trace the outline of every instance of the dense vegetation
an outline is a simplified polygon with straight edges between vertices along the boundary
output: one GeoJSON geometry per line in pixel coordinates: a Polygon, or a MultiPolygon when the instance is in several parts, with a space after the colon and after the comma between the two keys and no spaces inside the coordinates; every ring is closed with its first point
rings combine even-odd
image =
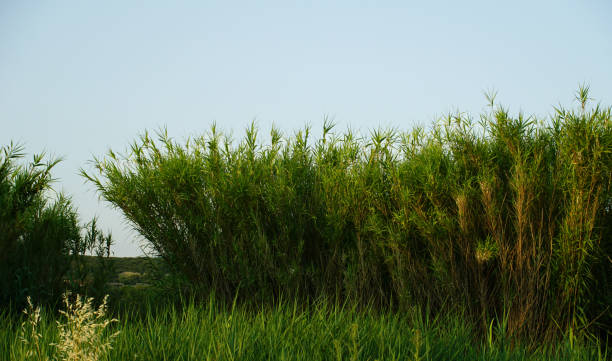
{"type": "Polygon", "coordinates": [[[44,154],[34,155],[32,161],[24,164],[19,161],[24,157],[23,147],[13,144],[0,148],[0,306],[4,307],[10,304],[15,308],[22,309],[28,296],[40,303],[50,305],[56,304],[66,289],[83,291],[87,290],[99,296],[107,274],[105,265],[100,263],[89,287],[83,287],[86,271],[83,264],[83,255],[89,250],[98,254],[98,262],[104,263],[104,255],[110,255],[111,235],[105,235],[97,228],[95,219],[82,227],[79,223],[78,216],[69,198],[61,194],[51,198],[52,169],[60,159],[45,160],[44,154]]]}
{"type": "Polygon", "coordinates": [[[392,130],[374,130],[369,137],[333,133],[333,126],[326,122],[322,138],[312,143],[308,128],[287,139],[272,128],[269,145],[259,145],[255,127],[248,128],[245,138],[237,145],[213,127],[209,134],[179,144],[161,131],[157,141],[145,133],[124,156],[112,152],[94,162],[100,174],[82,173],[97,186],[101,196],[118,208],[164,260],[188,280],[193,288],[231,299],[272,299],[281,294],[302,299],[323,298],[366,304],[387,305],[403,310],[416,306],[434,312],[457,312],[483,336],[492,327],[503,327],[511,338],[530,341],[556,339],[562,335],[609,335],[611,329],[612,221],[612,131],[609,108],[588,106],[588,88],[578,90],[579,107],[575,110],[558,108],[547,122],[520,114],[514,117],[490,97],[491,111],[476,122],[464,114],[448,115],[427,132],[420,128],[404,133],[392,130]]]}
{"type": "Polygon", "coordinates": [[[212,126],[210,133],[179,143],[161,131],[157,140],[145,132],[122,156],[110,150],[106,157],[94,160],[96,173],[81,172],[109,203],[120,209],[159,259],[111,259],[112,237],[100,231],[95,219],[82,225],[68,197],[52,194],[51,171],[58,161],[36,154],[31,163],[23,163],[23,148],[12,145],[0,149],[0,360],[51,359],[124,359],[423,360],[607,360],[612,331],[612,137],[611,108],[588,105],[588,87],[577,92],[578,109],[556,108],[548,120],[511,114],[489,95],[490,110],[476,121],[463,114],[450,114],[427,130],[373,130],[368,138],[336,131],[326,120],[321,138],[313,141],[308,127],[287,138],[272,128],[268,145],[261,145],[254,124],[238,144],[212,126]],[[93,296],[83,300],[73,293],[93,296]]]}
{"type": "Polygon", "coordinates": [[[71,247],[79,237],[79,231],[76,214],[67,198],[60,196],[55,201],[50,201],[45,193],[49,188],[51,177],[50,171],[57,163],[57,159],[43,164],[44,155],[35,155],[31,164],[19,165],[15,162],[23,156],[22,147],[11,145],[0,150],[0,303],[5,305],[11,301],[22,307],[25,303],[25,297],[29,295],[40,301],[48,302],[58,300],[63,288],[63,277],[68,268],[67,256],[71,247]]]}
{"type": "MultiPolygon", "coordinates": [[[[435,319],[414,309],[402,313],[380,312],[372,308],[358,310],[353,306],[337,306],[320,300],[307,309],[295,301],[284,301],[269,307],[258,307],[254,305],[227,305],[211,299],[192,304],[180,309],[168,305],[156,311],[156,305],[144,304],[147,309],[144,313],[126,311],[92,347],[99,349],[101,344],[109,341],[111,334],[119,332],[107,353],[98,352],[99,358],[73,358],[80,360],[254,360],[339,360],[425,360],[552,361],[606,360],[608,356],[604,351],[574,343],[568,339],[554,345],[542,344],[531,350],[512,343],[502,328],[493,327],[482,341],[475,341],[474,330],[459,317],[443,317],[435,319]]],[[[56,321],[58,317],[42,312],[37,329],[39,333],[37,352],[30,359],[25,354],[33,347],[27,347],[18,336],[20,332],[16,322],[0,315],[0,325],[8,324],[12,327],[0,327],[0,360],[54,359],[59,349],[50,344],[63,344],[56,321]]],[[[36,336],[27,338],[29,345],[36,342],[36,336]]],[[[82,356],[85,350],[82,346],[79,350],[82,356]]]]}

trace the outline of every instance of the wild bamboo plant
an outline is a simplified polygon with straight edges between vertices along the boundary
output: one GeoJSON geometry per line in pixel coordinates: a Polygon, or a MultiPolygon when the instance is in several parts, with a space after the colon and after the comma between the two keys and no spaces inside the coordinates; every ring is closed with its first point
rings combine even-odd
{"type": "Polygon", "coordinates": [[[325,121],[322,139],[312,142],[308,127],[289,138],[272,129],[269,146],[259,144],[254,124],[237,145],[213,126],[208,134],[180,144],[161,131],[156,142],[147,132],[122,156],[110,151],[106,158],[93,160],[98,173],[81,173],[98,188],[101,196],[119,209],[161,257],[199,288],[227,296],[270,297],[281,293],[312,297],[324,295],[362,302],[391,303],[406,309],[415,303],[436,310],[449,307],[466,314],[485,334],[494,319],[502,323],[510,336],[536,339],[597,328],[609,333],[611,214],[612,133],[609,108],[587,108],[588,88],[579,89],[580,110],[572,111],[559,108],[548,122],[519,114],[514,118],[489,95],[491,109],[476,122],[465,114],[452,114],[436,123],[429,133],[419,127],[405,134],[394,130],[374,130],[369,137],[335,133],[333,125],[325,121]]]}
{"type": "Polygon", "coordinates": [[[10,303],[18,307],[26,306],[26,296],[31,296],[38,302],[54,303],[59,300],[63,289],[63,277],[68,268],[67,256],[70,245],[79,240],[79,228],[77,216],[69,198],[60,193],[54,200],[49,194],[52,181],[51,171],[58,164],[59,159],[45,160],[46,156],[42,154],[34,155],[31,162],[23,164],[22,159],[25,155],[22,146],[11,144],[0,149],[0,304],[5,305],[10,303]]]}

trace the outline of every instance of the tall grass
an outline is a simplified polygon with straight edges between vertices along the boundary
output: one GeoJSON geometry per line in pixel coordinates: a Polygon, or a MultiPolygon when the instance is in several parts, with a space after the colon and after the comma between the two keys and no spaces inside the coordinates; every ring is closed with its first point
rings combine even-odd
{"type": "MultiPolygon", "coordinates": [[[[479,341],[474,337],[475,331],[458,316],[436,318],[414,309],[401,313],[380,312],[370,306],[359,311],[355,307],[318,301],[308,308],[294,301],[280,303],[257,309],[252,305],[228,307],[212,298],[199,304],[190,303],[181,310],[168,306],[161,312],[152,312],[153,305],[148,305],[150,311],[134,316],[128,311],[119,316],[119,321],[111,325],[112,329],[96,335],[108,346],[105,353],[98,353],[98,360],[341,360],[580,360],[605,360],[608,355],[595,344],[570,343],[568,338],[553,346],[545,345],[529,350],[520,345],[511,346],[502,330],[493,327],[485,340],[479,341]],[[108,337],[111,332],[118,332],[112,342],[108,337]]],[[[25,360],[29,350],[18,337],[17,319],[0,323],[0,360],[25,360]]],[[[54,316],[47,312],[42,312],[38,328],[41,353],[36,354],[48,359],[65,359],[51,343],[61,343],[60,330],[54,316]]]]}
{"type": "Polygon", "coordinates": [[[95,309],[92,304],[95,299],[78,296],[72,297],[70,293],[64,293],[63,298],[65,309],[59,311],[61,317],[56,317],[46,309],[33,305],[30,298],[27,299],[28,307],[23,311],[25,319],[18,328],[16,324],[17,319],[7,314],[1,315],[5,322],[0,330],[0,335],[9,337],[8,341],[5,337],[0,337],[0,354],[3,359],[18,360],[38,360],[97,361],[105,358],[111,347],[112,340],[118,335],[118,331],[110,335],[106,330],[110,324],[118,320],[106,318],[108,296],[103,299],[99,307],[95,309]]]}
{"type": "Polygon", "coordinates": [[[106,157],[93,160],[98,172],[82,174],[98,188],[101,196],[119,209],[156,252],[200,290],[213,291],[224,297],[240,296],[263,299],[284,294],[366,302],[408,309],[414,305],[434,311],[461,312],[483,337],[492,327],[503,328],[510,339],[531,341],[611,333],[612,216],[612,133],[609,108],[588,105],[588,87],[581,87],[577,93],[578,109],[557,108],[548,121],[522,115],[513,116],[490,96],[491,108],[477,122],[463,114],[450,115],[436,123],[429,132],[417,127],[411,131],[373,130],[369,137],[334,133],[332,124],[325,122],[322,138],[312,141],[308,127],[287,138],[272,128],[268,145],[260,145],[254,125],[247,129],[244,139],[237,145],[213,126],[207,135],[191,138],[183,145],[159,131],[157,141],[145,132],[123,156],[110,151],[106,157]]]}

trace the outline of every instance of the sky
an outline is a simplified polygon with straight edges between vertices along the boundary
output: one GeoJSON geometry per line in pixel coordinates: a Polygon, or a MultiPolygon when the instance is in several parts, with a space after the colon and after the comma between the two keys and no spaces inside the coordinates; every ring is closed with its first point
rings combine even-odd
{"type": "Polygon", "coordinates": [[[91,170],[92,157],[103,157],[110,148],[121,153],[141,133],[167,127],[169,135],[178,140],[205,133],[213,123],[239,139],[253,119],[264,134],[273,124],[289,135],[309,124],[315,129],[322,127],[324,116],[334,119],[340,130],[348,127],[364,134],[377,127],[395,127],[401,130],[428,125],[446,113],[460,111],[477,116],[485,109],[484,91],[497,90],[497,100],[512,112],[545,117],[558,105],[575,106],[574,94],[580,84],[590,84],[592,99],[607,106],[612,104],[612,1],[606,1],[344,1],[102,1],[22,1],[0,0],[0,147],[13,141],[23,144],[29,155],[42,152],[65,159],[54,169],[55,187],[71,197],[83,223],[96,215],[103,230],[113,233],[115,256],[141,256],[142,240],[117,210],[104,201],[79,174],[79,169],[91,170]]]}

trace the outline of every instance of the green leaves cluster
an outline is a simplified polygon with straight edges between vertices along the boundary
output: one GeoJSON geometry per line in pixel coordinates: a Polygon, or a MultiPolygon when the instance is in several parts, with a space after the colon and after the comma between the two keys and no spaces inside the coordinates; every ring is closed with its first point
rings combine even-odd
{"type": "Polygon", "coordinates": [[[326,121],[321,139],[311,142],[309,128],[285,138],[273,128],[267,146],[257,142],[257,131],[252,125],[237,145],[213,127],[209,133],[180,144],[161,131],[155,140],[146,132],[124,156],[109,152],[107,157],[93,161],[99,174],[83,173],[97,187],[102,197],[120,209],[155,251],[197,287],[231,297],[235,294],[266,297],[285,293],[304,296],[325,296],[406,307],[416,304],[439,310],[448,306],[461,312],[484,332],[492,327],[491,320],[501,321],[510,336],[537,338],[595,329],[610,332],[612,205],[610,176],[612,169],[612,133],[609,108],[587,108],[588,88],[579,90],[580,109],[576,111],[559,108],[547,123],[521,114],[513,117],[490,96],[491,109],[476,122],[461,113],[441,119],[429,132],[419,128],[404,133],[393,130],[375,130],[365,139],[348,132],[337,135],[326,121]]]}
{"type": "Polygon", "coordinates": [[[71,246],[80,240],[79,228],[76,214],[69,200],[60,194],[53,201],[48,196],[51,180],[51,170],[60,160],[43,161],[44,155],[35,155],[29,164],[18,164],[18,160],[24,156],[22,147],[12,144],[0,149],[0,304],[11,302],[18,306],[24,305],[28,295],[41,302],[53,302],[58,300],[64,287],[62,278],[69,266],[66,257],[71,246]]]}
{"type": "Polygon", "coordinates": [[[61,194],[52,195],[51,185],[52,181],[51,171],[59,163],[59,159],[45,160],[45,154],[34,155],[30,163],[23,163],[23,147],[12,143],[8,146],[0,148],[0,305],[12,304],[17,309],[24,307],[28,296],[40,304],[52,305],[57,304],[66,288],[89,293],[98,296],[105,291],[105,284],[112,271],[108,266],[110,247],[113,242],[111,236],[103,234],[97,227],[95,218],[85,226],[86,232],[82,233],[77,214],[69,198],[61,194]],[[92,270],[85,267],[83,256],[87,251],[96,252],[98,264],[91,277],[92,270]]]}

